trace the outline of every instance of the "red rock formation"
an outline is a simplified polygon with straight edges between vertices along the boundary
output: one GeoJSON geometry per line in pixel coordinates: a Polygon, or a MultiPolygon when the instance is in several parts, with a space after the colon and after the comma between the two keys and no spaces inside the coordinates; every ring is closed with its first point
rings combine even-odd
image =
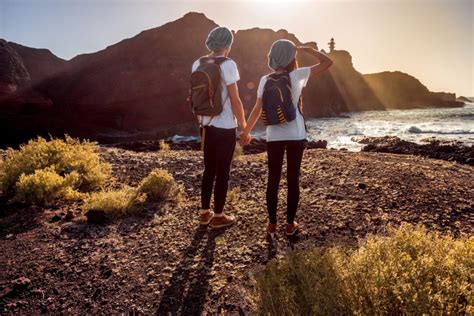
{"type": "MultiPolygon", "coordinates": [[[[200,13],[188,13],[184,17],[159,27],[142,32],[135,37],[124,40],[96,53],[80,55],[67,62],[56,57],[46,50],[31,49],[14,43],[8,43],[9,53],[3,56],[15,56],[24,63],[23,69],[31,74],[31,84],[6,102],[2,102],[1,107],[11,109],[8,118],[0,115],[0,126],[8,132],[13,128],[20,129],[29,135],[41,131],[55,133],[64,133],[110,141],[116,140],[119,135],[157,137],[197,132],[197,125],[186,101],[191,64],[198,57],[207,53],[204,43],[208,32],[217,25],[200,13]]],[[[401,77],[379,74],[363,76],[353,66],[350,54],[345,51],[334,50],[329,54],[335,63],[331,70],[310,81],[304,92],[305,114],[306,118],[337,115],[344,111],[383,109],[388,105],[399,107],[414,106],[418,103],[436,105],[441,98],[431,93],[414,78],[407,75],[401,77]]],[[[294,35],[284,30],[276,31],[255,28],[236,32],[231,56],[238,64],[241,75],[239,87],[245,106],[249,108],[253,105],[260,76],[269,72],[266,55],[273,41],[285,38],[301,44],[294,35]]],[[[304,66],[312,62],[310,56],[298,56],[299,63],[304,66]]],[[[12,68],[0,67],[0,78],[12,72],[12,68]]],[[[315,47],[317,43],[307,43],[315,47]]],[[[18,136],[24,132],[17,131],[18,136]]]]}
{"type": "Polygon", "coordinates": [[[18,86],[20,86],[26,82],[30,79],[30,75],[22,60],[21,56],[17,53],[15,49],[10,46],[5,40],[1,39],[0,40],[0,98],[2,98],[6,95],[15,92],[18,86]]]}
{"type": "Polygon", "coordinates": [[[463,106],[462,102],[455,101],[455,94],[441,93],[430,92],[419,80],[412,76],[402,72],[397,71],[395,72],[384,72],[372,74],[365,74],[364,79],[375,94],[382,102],[386,108],[390,108],[405,109],[421,107],[436,107],[463,106]]]}
{"type": "Polygon", "coordinates": [[[46,49],[39,49],[27,47],[13,42],[9,42],[8,44],[11,48],[15,50],[22,59],[24,64],[30,75],[30,83],[33,84],[41,81],[53,75],[59,73],[63,69],[66,64],[66,61],[56,56],[46,49]]]}

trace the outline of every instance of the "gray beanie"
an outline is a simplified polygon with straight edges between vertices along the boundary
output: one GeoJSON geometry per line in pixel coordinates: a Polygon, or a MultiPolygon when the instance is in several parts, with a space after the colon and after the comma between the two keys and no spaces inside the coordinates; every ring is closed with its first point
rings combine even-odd
{"type": "Polygon", "coordinates": [[[296,55],[296,48],[295,44],[291,41],[283,39],[274,42],[271,47],[270,51],[268,55],[268,63],[269,67],[275,70],[286,67],[295,59],[296,55]]]}
{"type": "Polygon", "coordinates": [[[231,46],[233,42],[233,35],[229,29],[225,27],[216,27],[210,32],[205,43],[207,48],[211,51],[220,51],[231,46]]]}

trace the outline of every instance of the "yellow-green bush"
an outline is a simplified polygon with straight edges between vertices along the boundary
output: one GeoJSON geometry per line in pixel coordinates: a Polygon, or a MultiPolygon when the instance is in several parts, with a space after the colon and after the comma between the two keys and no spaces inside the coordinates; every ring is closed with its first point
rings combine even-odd
{"type": "Polygon", "coordinates": [[[166,140],[160,140],[159,145],[160,151],[168,151],[170,150],[170,146],[169,144],[164,141],[166,140]]]}
{"type": "Polygon", "coordinates": [[[153,170],[147,177],[142,180],[138,187],[138,192],[146,194],[147,200],[152,201],[162,201],[168,199],[173,195],[173,197],[177,197],[179,194],[179,190],[177,185],[172,175],[166,170],[160,169],[158,168],[153,170]]]}
{"type": "Polygon", "coordinates": [[[257,286],[259,297],[259,305],[262,314],[281,315],[342,315],[350,313],[350,308],[343,302],[347,301],[336,271],[334,259],[330,254],[321,250],[316,250],[309,252],[292,253],[280,261],[271,261],[267,266],[264,274],[257,278],[257,286]]]}
{"type": "Polygon", "coordinates": [[[20,177],[15,186],[15,196],[13,200],[17,202],[29,204],[46,204],[56,199],[61,197],[69,199],[79,198],[78,194],[71,189],[79,179],[78,173],[74,172],[70,173],[65,176],[60,176],[50,168],[47,168],[42,170],[37,170],[32,174],[27,175],[23,173],[20,177]]]}
{"type": "MultiPolygon", "coordinates": [[[[86,192],[100,188],[110,175],[111,169],[110,165],[102,161],[98,153],[98,146],[92,142],[78,140],[65,135],[65,139],[53,139],[49,140],[39,137],[21,146],[19,150],[8,149],[6,158],[0,165],[0,190],[3,198],[26,201],[24,195],[46,192],[56,186],[61,182],[59,178],[52,175],[52,173],[69,181],[62,181],[69,186],[67,191],[74,192],[86,192]],[[41,183],[40,178],[51,183],[44,183],[45,189],[40,189],[41,183]],[[17,184],[23,176],[23,184],[17,184]],[[17,192],[17,188],[22,188],[22,193],[17,192]],[[49,172],[37,173],[41,170],[46,170],[49,172]],[[75,181],[70,181],[72,173],[75,181]],[[33,190],[27,193],[28,188],[33,190]],[[27,177],[36,173],[35,176],[27,177]],[[21,193],[22,197],[16,195],[21,193]]],[[[41,203],[41,196],[27,198],[41,203]]]]}
{"type": "Polygon", "coordinates": [[[474,281],[474,237],[454,239],[449,236],[442,236],[435,232],[429,232],[425,228],[403,225],[398,229],[393,229],[387,237],[371,236],[355,250],[351,251],[336,248],[289,254],[282,260],[269,263],[264,273],[257,278],[260,311],[264,314],[280,315],[321,314],[417,314],[443,314],[474,313],[474,301],[472,285],[474,281]]]}
{"type": "Polygon", "coordinates": [[[240,157],[244,155],[244,148],[237,143],[234,151],[233,158],[234,160],[239,158],[240,157]]]}
{"type": "Polygon", "coordinates": [[[136,211],[137,203],[141,201],[143,196],[137,193],[136,189],[131,187],[126,186],[118,190],[102,191],[91,193],[84,201],[84,211],[95,210],[104,211],[109,216],[116,217],[136,211]]]}

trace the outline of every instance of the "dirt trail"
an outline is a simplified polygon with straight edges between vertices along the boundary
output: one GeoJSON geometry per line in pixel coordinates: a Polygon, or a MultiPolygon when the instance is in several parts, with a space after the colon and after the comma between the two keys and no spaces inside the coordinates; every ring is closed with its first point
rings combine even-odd
{"type": "MultiPolygon", "coordinates": [[[[34,311],[48,313],[99,313],[126,312],[196,314],[203,312],[228,312],[251,313],[254,308],[252,277],[269,259],[282,255],[292,247],[300,249],[317,246],[344,245],[354,246],[369,233],[384,233],[388,224],[397,225],[403,222],[422,223],[432,228],[457,235],[463,233],[472,235],[474,231],[474,179],[472,166],[412,156],[365,152],[354,153],[331,150],[306,150],[304,159],[301,182],[301,201],[297,219],[305,229],[299,240],[290,242],[283,238],[281,226],[277,242],[272,244],[267,241],[265,231],[267,217],[265,208],[266,154],[241,156],[235,161],[231,177],[228,211],[238,216],[238,223],[225,231],[213,231],[199,228],[196,221],[202,160],[200,151],[180,151],[139,153],[113,148],[103,148],[101,154],[112,163],[116,180],[111,186],[123,184],[135,185],[155,167],[168,169],[185,188],[185,197],[181,203],[147,204],[142,216],[125,218],[104,226],[86,224],[80,205],[57,205],[49,209],[4,209],[0,218],[0,313],[34,311]],[[63,217],[69,209],[76,215],[71,222],[63,217]]],[[[280,196],[279,223],[284,224],[285,194],[284,189],[280,196]]]]}

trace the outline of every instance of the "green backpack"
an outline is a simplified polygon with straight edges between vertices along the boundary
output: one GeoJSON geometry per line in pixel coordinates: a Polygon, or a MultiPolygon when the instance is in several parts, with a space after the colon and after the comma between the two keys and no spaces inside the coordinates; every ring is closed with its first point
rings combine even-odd
{"type": "Polygon", "coordinates": [[[200,64],[196,70],[192,72],[190,81],[191,85],[189,101],[190,100],[192,110],[195,115],[204,116],[215,116],[220,114],[223,110],[221,78],[221,74],[220,65],[225,61],[229,59],[225,57],[204,57],[200,59],[200,64]]]}

